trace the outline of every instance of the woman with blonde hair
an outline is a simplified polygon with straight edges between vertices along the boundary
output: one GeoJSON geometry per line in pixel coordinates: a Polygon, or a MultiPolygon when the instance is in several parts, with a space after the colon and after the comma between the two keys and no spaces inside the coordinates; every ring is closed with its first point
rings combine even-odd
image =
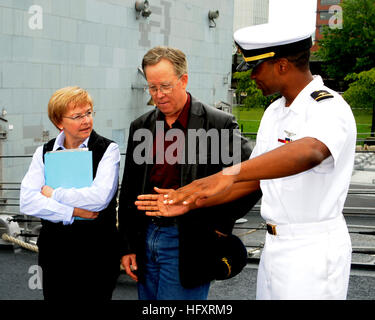
{"type": "Polygon", "coordinates": [[[111,299],[119,272],[119,261],[116,221],[116,202],[120,157],[119,148],[116,143],[97,134],[93,129],[93,100],[87,91],[78,87],[66,87],[56,91],[50,99],[48,106],[48,117],[60,132],[56,138],[37,148],[34,154],[29,168],[21,184],[20,203],[20,213],[40,218],[42,225],[38,239],[39,254],[38,262],[43,272],[43,295],[46,300],[86,300],[90,299],[103,300],[111,299]],[[54,188],[45,185],[44,164],[45,152],[86,147],[92,152],[93,182],[91,186],[82,188],[54,188]]]}

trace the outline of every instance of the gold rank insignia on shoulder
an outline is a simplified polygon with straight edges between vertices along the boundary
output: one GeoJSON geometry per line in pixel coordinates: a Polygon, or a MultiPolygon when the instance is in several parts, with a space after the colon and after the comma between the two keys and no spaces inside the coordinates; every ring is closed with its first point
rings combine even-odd
{"type": "Polygon", "coordinates": [[[334,96],[332,94],[325,90],[320,90],[316,91],[315,90],[312,94],[311,92],[311,97],[316,101],[320,101],[329,98],[333,98],[334,96]]]}

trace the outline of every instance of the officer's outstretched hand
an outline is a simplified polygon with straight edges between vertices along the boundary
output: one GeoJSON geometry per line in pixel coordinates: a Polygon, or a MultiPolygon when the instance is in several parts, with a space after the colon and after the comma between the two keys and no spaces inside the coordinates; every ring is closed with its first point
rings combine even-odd
{"type": "Polygon", "coordinates": [[[225,171],[226,169],[213,175],[204,178],[198,179],[187,185],[183,187],[176,190],[171,191],[164,195],[164,203],[170,205],[181,205],[200,207],[204,206],[207,199],[214,196],[218,196],[228,190],[235,182],[235,173],[234,169],[232,175],[230,171],[225,171]]]}

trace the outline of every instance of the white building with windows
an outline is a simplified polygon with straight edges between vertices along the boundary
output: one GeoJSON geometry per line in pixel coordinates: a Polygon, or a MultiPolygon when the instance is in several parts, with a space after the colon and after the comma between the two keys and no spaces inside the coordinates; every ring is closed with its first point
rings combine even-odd
{"type": "MultiPolygon", "coordinates": [[[[153,107],[148,104],[150,97],[146,88],[146,82],[139,69],[144,54],[152,47],[162,45],[177,47],[186,53],[189,67],[189,79],[188,90],[193,96],[210,105],[228,101],[232,58],[233,20],[234,2],[226,0],[148,0],[149,11],[136,11],[136,2],[146,2],[143,0],[0,0],[0,186],[5,182],[21,182],[32,158],[6,158],[15,155],[23,156],[33,154],[37,147],[56,136],[58,132],[49,120],[47,114],[47,104],[54,91],[65,86],[77,85],[87,89],[93,98],[96,115],[93,128],[100,134],[117,142],[121,152],[125,152],[130,122],[153,107]],[[219,11],[219,15],[213,22],[208,19],[209,11],[219,11]]],[[[2,188],[0,194],[3,198],[10,197],[18,191],[7,191],[2,188]]],[[[0,209],[18,212],[16,207],[7,208],[4,204],[0,209]]],[[[123,168],[124,156],[120,164],[123,168]]]]}

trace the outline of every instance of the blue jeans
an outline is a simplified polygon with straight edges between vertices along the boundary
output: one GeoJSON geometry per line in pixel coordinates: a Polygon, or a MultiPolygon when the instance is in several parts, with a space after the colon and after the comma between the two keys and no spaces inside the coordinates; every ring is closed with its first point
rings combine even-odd
{"type": "Polygon", "coordinates": [[[146,239],[146,252],[145,275],[145,281],[138,284],[138,296],[140,300],[207,300],[210,283],[205,284],[194,288],[185,288],[180,284],[179,269],[179,249],[178,226],[160,227],[150,223],[148,227],[146,239]]]}

